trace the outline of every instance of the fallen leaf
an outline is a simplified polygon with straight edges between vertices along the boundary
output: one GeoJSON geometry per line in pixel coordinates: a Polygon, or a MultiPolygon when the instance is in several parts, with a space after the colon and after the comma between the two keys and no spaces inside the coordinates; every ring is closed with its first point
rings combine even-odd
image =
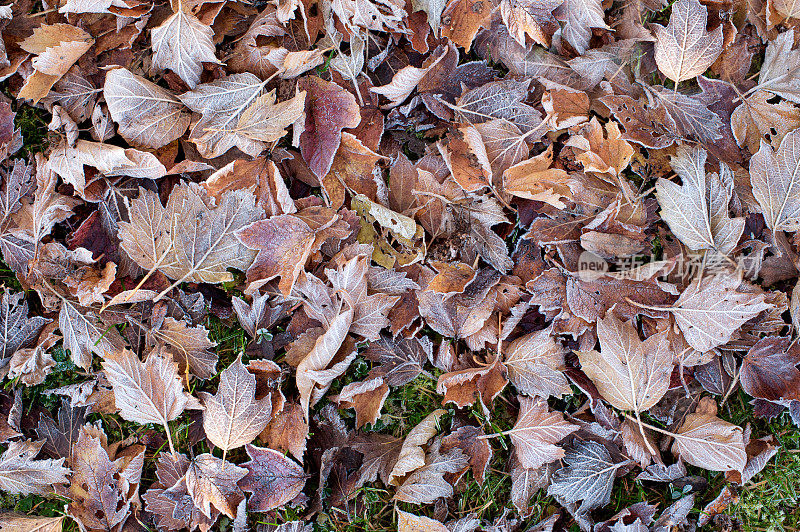
{"type": "Polygon", "coordinates": [[[251,460],[241,465],[249,472],[239,482],[240,487],[245,491],[253,494],[250,498],[250,507],[257,512],[265,512],[281,507],[294,499],[301,493],[307,477],[300,466],[282,454],[272,449],[256,447],[248,444],[246,448],[247,453],[251,460]]]}
{"type": "Polygon", "coordinates": [[[708,32],[706,28],[708,13],[707,8],[697,0],[679,0],[672,7],[669,23],[666,27],[656,26],[655,60],[660,71],[676,83],[694,78],[705,71],[717,58],[722,51],[723,43],[722,26],[718,26],[713,32],[708,32]]]}
{"type": "Polygon", "coordinates": [[[576,425],[566,422],[560,412],[549,411],[545,401],[541,398],[531,398],[520,396],[520,411],[514,427],[507,432],[513,442],[517,458],[523,468],[535,469],[564,457],[564,450],[556,444],[578,429],[576,425]]]}
{"type": "Polygon", "coordinates": [[[255,400],[256,378],[242,365],[241,356],[221,373],[219,386],[215,395],[204,392],[198,394],[205,408],[203,416],[203,425],[206,435],[213,444],[226,451],[240,447],[253,441],[258,434],[264,429],[271,418],[272,411],[270,399],[255,400]]]}

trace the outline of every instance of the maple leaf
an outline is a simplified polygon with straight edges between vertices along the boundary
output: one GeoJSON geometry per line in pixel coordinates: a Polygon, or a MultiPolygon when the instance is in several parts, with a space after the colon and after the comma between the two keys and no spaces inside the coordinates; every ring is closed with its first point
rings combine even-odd
{"type": "Polygon", "coordinates": [[[88,407],[71,407],[69,399],[62,398],[61,405],[58,411],[57,423],[45,413],[40,414],[39,422],[36,431],[37,435],[44,440],[43,450],[54,458],[62,457],[66,458],[70,456],[72,447],[79,437],[80,429],[84,425],[88,407]]]}
{"type": "Polygon", "coordinates": [[[95,42],[91,35],[78,27],[67,24],[60,23],[51,25],[43,24],[34,29],[33,34],[24,39],[19,45],[25,52],[37,55],[32,64],[34,70],[27,78],[19,93],[19,97],[30,99],[36,103],[47,95],[51,88],[70,68],[80,57],[84,55],[95,42]]]}
{"type": "Polygon", "coordinates": [[[309,104],[305,119],[305,127],[299,139],[302,154],[312,172],[319,178],[323,178],[329,171],[341,140],[342,129],[357,127],[361,120],[359,108],[354,96],[335,83],[325,81],[313,75],[301,79],[298,83],[299,89],[308,93],[309,104]]]}
{"type": "Polygon", "coordinates": [[[676,83],[694,78],[706,71],[721,53],[723,45],[722,27],[718,26],[713,32],[708,32],[706,28],[708,9],[697,0],[678,0],[672,7],[669,23],[666,27],[656,26],[655,60],[660,71],[676,83]]]}
{"type": "Polygon", "coordinates": [[[251,442],[265,428],[271,417],[272,411],[270,399],[255,400],[256,386],[256,378],[243,365],[240,357],[221,373],[219,386],[215,395],[204,392],[199,393],[204,406],[203,425],[206,435],[212,443],[226,451],[237,448],[251,442]]]}
{"type": "Polygon", "coordinates": [[[750,179],[753,189],[753,195],[761,208],[767,226],[774,231],[797,231],[800,226],[800,179],[797,172],[800,167],[800,157],[797,152],[800,147],[800,128],[787,134],[781,142],[776,152],[763,140],[758,151],[750,160],[750,179]]]}
{"type": "Polygon", "coordinates": [[[205,516],[197,506],[186,488],[185,476],[191,462],[184,454],[159,453],[156,475],[158,480],[141,496],[145,503],[147,510],[153,514],[157,525],[169,530],[181,530],[188,526],[192,530],[198,527],[207,531],[219,516],[219,511],[213,510],[211,518],[205,516]]]}
{"type": "Polygon", "coordinates": [[[768,102],[773,96],[765,90],[759,90],[743,100],[741,104],[735,109],[731,117],[731,126],[732,132],[739,146],[746,146],[749,151],[754,154],[758,151],[762,138],[773,144],[779,144],[788,133],[800,127],[800,109],[791,103],[784,101],[773,103],[768,102]]]}
{"type": "Polygon", "coordinates": [[[73,472],[69,489],[69,495],[72,501],[67,508],[68,514],[88,529],[101,529],[109,530],[124,523],[130,514],[131,500],[131,493],[136,493],[144,461],[144,446],[130,448],[131,454],[115,459],[104,444],[107,439],[103,432],[86,425],[81,430],[79,437],[72,450],[70,462],[73,472]]]}
{"type": "Polygon", "coordinates": [[[202,114],[202,118],[192,127],[189,137],[203,156],[211,158],[220,156],[235,146],[253,157],[257,156],[266,149],[269,143],[277,140],[285,134],[285,128],[296,121],[302,114],[306,92],[300,92],[291,99],[275,104],[275,91],[264,92],[267,83],[250,73],[233,74],[215,81],[199,85],[191,91],[177,96],[185,105],[194,111],[202,114]]]}
{"type": "Polygon", "coordinates": [[[656,184],[657,196],[662,208],[662,217],[681,241],[692,250],[713,249],[724,255],[728,255],[736,247],[744,229],[745,218],[731,218],[729,214],[729,205],[733,191],[733,175],[727,165],[721,162],[719,174],[705,172],[705,164],[707,155],[704,149],[680,147],[676,155],[671,158],[670,163],[683,182],[680,186],[661,177],[656,184]]]}
{"type": "Polygon", "coordinates": [[[159,148],[181,137],[190,124],[191,117],[177,97],[169,91],[123,68],[112,70],[106,74],[103,96],[107,103],[112,118],[119,125],[119,134],[135,146],[145,148],[159,148]]]}
{"type": "Polygon", "coordinates": [[[552,13],[565,0],[526,0],[522,1],[512,0],[501,0],[500,5],[500,11],[503,22],[508,28],[509,32],[522,46],[526,46],[526,34],[536,43],[545,46],[549,46],[550,40],[547,30],[556,23],[552,13]]]}
{"type": "Polygon", "coordinates": [[[424,516],[418,516],[398,509],[398,532],[448,532],[449,530],[445,525],[440,522],[424,516]]]}
{"type": "Polygon", "coordinates": [[[706,352],[728,342],[743,324],[763,311],[773,307],[766,301],[763,293],[738,291],[741,281],[732,276],[722,273],[705,280],[698,277],[681,294],[671,311],[687,342],[699,352],[706,352]]]}
{"type": "Polygon", "coordinates": [[[29,307],[23,292],[13,293],[8,290],[4,290],[0,304],[0,358],[5,358],[14,354],[18,349],[29,346],[35,341],[43,327],[52,321],[40,316],[29,317],[29,307]]]}
{"type": "Polygon", "coordinates": [[[800,49],[793,51],[794,43],[793,36],[786,31],[777,35],[775,39],[768,42],[764,55],[762,66],[760,70],[757,86],[795,103],[800,103],[800,85],[797,81],[797,75],[800,68],[800,49]]]}
{"type": "Polygon", "coordinates": [[[343,408],[353,408],[356,413],[356,429],[360,428],[367,423],[373,424],[378,420],[385,401],[389,394],[389,386],[384,381],[383,377],[377,377],[361,382],[356,382],[345,385],[337,396],[332,398],[343,408]]]}
{"type": "MultiPolygon", "coordinates": [[[[209,340],[207,329],[201,325],[192,327],[185,322],[166,316],[159,328],[150,328],[145,330],[147,343],[152,346],[161,346],[172,354],[174,360],[181,365],[181,372],[187,370],[202,379],[208,379],[214,374],[218,356],[210,349],[218,344],[209,340]]],[[[150,297],[157,295],[153,293],[150,297]]]]}
{"type": "Polygon", "coordinates": [[[505,350],[504,364],[508,372],[508,378],[521,393],[543,397],[570,395],[572,391],[568,381],[562,370],[564,366],[564,349],[551,337],[552,329],[548,328],[518,338],[511,343],[505,350]]]}
{"type": "Polygon", "coordinates": [[[591,28],[609,29],[604,20],[604,12],[601,0],[565,0],[556,11],[556,17],[564,23],[562,30],[564,39],[580,54],[584,53],[588,48],[592,33],[591,28]]]}
{"type": "Polygon", "coordinates": [[[214,205],[201,187],[193,183],[181,183],[173,189],[166,206],[162,206],[157,194],[141,188],[139,197],[131,203],[130,222],[120,222],[119,235],[122,249],[141,267],[152,271],[157,270],[176,280],[174,287],[185,281],[220,283],[234,278],[227,269],[232,268],[246,270],[255,256],[235,236],[236,231],[260,218],[261,214],[251,193],[244,191],[233,191],[224,195],[218,205],[214,205]]]}
{"type": "Polygon", "coordinates": [[[27,440],[10,442],[7,449],[0,457],[0,489],[10,493],[26,495],[31,494],[46,495],[52,493],[55,484],[67,483],[67,475],[69,471],[64,465],[64,457],[57,460],[48,459],[34,460],[44,443],[27,440]]]}
{"type": "Polygon", "coordinates": [[[85,369],[91,368],[92,354],[103,356],[108,352],[116,352],[124,348],[124,342],[117,329],[102,322],[95,312],[82,308],[68,300],[63,299],[59,313],[59,327],[64,337],[64,347],[69,350],[72,361],[78,366],[85,369]]]}
{"type": "Polygon", "coordinates": [[[516,423],[513,428],[503,434],[509,435],[514,445],[517,458],[523,468],[534,469],[564,457],[564,450],[556,444],[575,431],[579,427],[565,421],[561,413],[549,411],[546,403],[541,397],[533,398],[519,396],[520,410],[516,423]]]}
{"type": "Polygon", "coordinates": [[[249,248],[258,251],[254,261],[247,270],[248,281],[265,280],[280,276],[279,288],[283,294],[289,295],[311,252],[315,239],[315,234],[303,219],[287,214],[274,216],[267,220],[258,221],[239,230],[236,234],[240,241],[249,248]]]}
{"type": "Polygon", "coordinates": [[[251,460],[241,465],[249,472],[239,482],[240,487],[245,491],[253,494],[250,498],[250,507],[256,512],[265,512],[282,506],[296,498],[301,493],[307,477],[301,466],[273,449],[256,447],[248,444],[245,448],[251,460]]]}
{"type": "Polygon", "coordinates": [[[773,401],[790,400],[800,400],[800,388],[797,384],[800,380],[800,371],[797,367],[800,362],[800,356],[797,343],[791,343],[790,338],[778,337],[767,337],[760,340],[750,348],[743,360],[740,372],[740,379],[743,389],[751,396],[773,401]]]}
{"type": "Polygon", "coordinates": [[[9,513],[4,513],[0,518],[0,532],[61,532],[63,523],[65,516],[51,517],[44,517],[20,515],[9,513]]]}
{"type": "Polygon", "coordinates": [[[188,464],[185,476],[185,488],[195,504],[207,518],[211,518],[215,509],[231,518],[236,518],[236,509],[245,496],[237,484],[247,475],[248,470],[206,453],[198,456],[188,464]]]}
{"type": "Polygon", "coordinates": [[[578,441],[567,450],[564,458],[565,466],[554,473],[552,483],[548,488],[547,493],[566,503],[575,503],[582,501],[577,510],[579,514],[585,513],[594,508],[605,506],[610,502],[612,487],[617,470],[627,465],[628,461],[615,462],[606,448],[598,442],[588,440],[578,441]]]}
{"type": "Polygon", "coordinates": [[[674,453],[693,465],[714,471],[742,471],[746,464],[747,458],[741,428],[716,417],[717,407],[713,399],[703,398],[695,413],[687,415],[683,423],[673,435],[675,439],[672,448],[674,453]]]}
{"type": "Polygon", "coordinates": [[[172,70],[192,89],[198,85],[203,68],[202,63],[218,63],[215,53],[215,48],[213,40],[213,30],[185,9],[179,1],[177,11],[160,25],[152,30],[153,68],[161,70],[172,70]]]}
{"type": "Polygon", "coordinates": [[[144,363],[130,350],[105,354],[103,366],[106,376],[113,387],[116,406],[120,409],[120,415],[124,418],[141,424],[156,423],[164,426],[170,441],[170,446],[173,451],[168,421],[174,420],[182,413],[189,402],[190,396],[185,392],[177,371],[177,365],[168,357],[152,351],[144,363]]]}

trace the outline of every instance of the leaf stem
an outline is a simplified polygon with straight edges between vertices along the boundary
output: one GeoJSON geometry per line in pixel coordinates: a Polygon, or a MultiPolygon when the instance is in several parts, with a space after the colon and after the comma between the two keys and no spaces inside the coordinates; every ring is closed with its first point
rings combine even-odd
{"type": "Polygon", "coordinates": [[[165,429],[170,450],[172,455],[174,459],[177,459],[177,455],[172,438],[170,429],[167,421],[165,420],[163,425],[165,429]]]}

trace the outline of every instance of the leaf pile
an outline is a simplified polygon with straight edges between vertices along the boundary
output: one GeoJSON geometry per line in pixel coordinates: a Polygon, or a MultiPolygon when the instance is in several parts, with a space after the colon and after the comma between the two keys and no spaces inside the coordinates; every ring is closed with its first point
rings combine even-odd
{"type": "Polygon", "coordinates": [[[5,390],[0,396],[0,490],[63,501],[62,516],[0,514],[0,530],[58,530],[71,519],[86,531],[213,530],[301,532],[344,529],[379,492],[400,531],[635,530],[689,530],[714,520],[779,450],[773,439],[727,421],[732,393],[747,393],[759,418],[787,414],[800,426],[800,287],[800,49],[795,49],[800,12],[788,2],[537,0],[20,0],[0,8],[0,67],[6,95],[0,102],[0,251],[8,269],[0,305],[0,354],[5,390]],[[614,485],[623,478],[650,486],[680,486],[672,500],[609,509],[614,485]],[[510,484],[502,515],[484,515],[471,487],[499,475],[510,484]],[[707,485],[695,468],[717,472],[728,484],[699,518],[691,511],[707,485]],[[25,116],[47,116],[47,148],[40,154],[23,134],[25,116]],[[416,405],[425,394],[437,404],[421,412],[406,407],[410,392],[416,405]],[[557,503],[537,512],[533,502],[546,495],[557,503]],[[219,330],[242,331],[232,348],[219,330]]]}

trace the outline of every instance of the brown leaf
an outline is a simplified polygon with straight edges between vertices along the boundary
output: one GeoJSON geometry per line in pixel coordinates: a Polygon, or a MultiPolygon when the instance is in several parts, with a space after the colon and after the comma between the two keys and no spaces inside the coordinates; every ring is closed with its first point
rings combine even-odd
{"type": "Polygon", "coordinates": [[[248,470],[208,454],[201,454],[191,461],[185,475],[185,486],[195,504],[203,513],[207,517],[211,517],[216,509],[231,518],[236,518],[236,508],[244,498],[243,491],[236,485],[248,474],[248,470]]]}
{"type": "Polygon", "coordinates": [[[66,476],[70,471],[64,467],[64,457],[57,460],[48,459],[34,460],[44,443],[27,440],[10,442],[7,449],[0,457],[0,489],[10,493],[25,495],[33,494],[46,495],[53,493],[56,484],[63,484],[68,482],[66,476]]]}
{"type": "Polygon", "coordinates": [[[643,343],[639,338],[637,331],[631,323],[621,321],[611,313],[597,322],[597,334],[601,347],[601,351],[582,351],[578,353],[582,369],[592,380],[602,396],[614,407],[639,413],[649,409],[657,403],[667,391],[673,366],[673,355],[669,349],[666,332],[650,336],[643,343]]]}
{"type": "Polygon", "coordinates": [[[499,355],[495,355],[491,362],[468,368],[442,374],[439,378],[437,384],[437,393],[444,394],[443,405],[451,402],[460,408],[473,404],[479,399],[484,407],[488,409],[492,402],[502,391],[508,383],[506,372],[499,355]]]}
{"type": "Polygon", "coordinates": [[[445,525],[438,521],[422,516],[418,516],[398,509],[398,532],[448,532],[449,530],[445,525]]]}
{"type": "Polygon", "coordinates": [[[73,471],[69,488],[69,496],[72,500],[67,509],[68,514],[90,530],[111,530],[123,524],[131,513],[131,493],[136,493],[144,461],[144,450],[142,446],[135,455],[114,459],[105,444],[106,436],[102,431],[90,430],[85,425],[73,449],[70,464],[73,471]]]}
{"type": "Polygon", "coordinates": [[[767,225],[773,231],[797,231],[800,226],[800,181],[797,177],[800,164],[798,149],[800,145],[800,130],[795,130],[784,137],[776,152],[768,144],[762,141],[758,152],[754,154],[750,162],[750,178],[753,189],[753,194],[760,207],[767,225]]]}
{"type": "Polygon", "coordinates": [[[359,125],[361,117],[358,105],[353,95],[333,82],[328,82],[314,76],[306,76],[298,82],[299,89],[308,92],[308,102],[304,130],[300,136],[301,153],[313,173],[321,179],[328,173],[341,140],[341,131],[345,128],[353,128],[359,125]]]}
{"type": "Polygon", "coordinates": [[[248,250],[235,236],[235,232],[262,217],[251,193],[244,191],[235,191],[225,194],[217,207],[202,188],[194,183],[177,185],[170,195],[166,207],[162,206],[157,195],[141,188],[139,196],[131,205],[130,222],[121,222],[119,233],[122,249],[143,268],[153,271],[157,269],[175,281],[173,287],[185,281],[219,283],[234,279],[228,268],[244,270],[249,267],[255,254],[248,250]]]}
{"type": "Polygon", "coordinates": [[[304,414],[301,406],[294,402],[287,402],[282,410],[273,417],[259,437],[270,447],[283,451],[288,451],[298,460],[302,462],[306,447],[306,443],[309,433],[309,427],[304,418],[304,414]]]}
{"type": "Polygon", "coordinates": [[[22,41],[19,46],[26,52],[37,55],[32,64],[35,71],[26,79],[18,97],[30,99],[36,103],[47,95],[51,88],[94,43],[94,39],[82,29],[68,24],[43,24],[34,30],[33,34],[22,41]]]}
{"type": "Polygon", "coordinates": [[[179,3],[176,11],[159,26],[152,30],[153,68],[157,70],[173,70],[192,90],[200,81],[200,75],[203,70],[202,62],[218,63],[215,53],[215,47],[213,41],[213,30],[188,11],[179,3]]]}
{"type": "Polygon", "coordinates": [[[300,396],[300,402],[306,422],[309,418],[309,408],[321,398],[321,393],[329,387],[333,380],[344,372],[355,356],[355,353],[350,354],[345,360],[326,370],[343,344],[353,320],[354,308],[349,301],[347,310],[340,309],[340,311],[331,321],[328,328],[317,338],[312,348],[304,357],[297,366],[296,381],[300,396]]]}
{"type": "Polygon", "coordinates": [[[157,352],[151,352],[143,364],[135,353],[126,349],[118,352],[105,354],[103,365],[103,369],[114,390],[115,403],[123,418],[141,424],[155,423],[167,427],[167,422],[175,419],[183,412],[191,397],[184,391],[182,383],[177,371],[177,364],[169,357],[157,352]]]}
{"type": "Polygon", "coordinates": [[[562,414],[558,412],[549,411],[546,402],[541,398],[531,398],[520,396],[520,411],[516,422],[513,428],[506,432],[510,437],[514,445],[517,458],[520,462],[521,466],[528,469],[535,469],[564,457],[564,450],[556,444],[568,435],[577,430],[579,427],[565,421],[562,414]]]}
{"type": "Polygon", "coordinates": [[[509,379],[520,393],[547,398],[551,396],[561,397],[572,393],[568,380],[562,372],[564,365],[564,348],[552,337],[552,330],[548,328],[540,331],[534,332],[514,340],[505,350],[504,364],[507,369],[509,379]]]}
{"type": "Polygon", "coordinates": [[[169,530],[180,530],[188,526],[191,530],[199,526],[203,530],[208,530],[219,516],[219,511],[213,509],[211,518],[206,517],[196,505],[186,488],[185,476],[191,462],[184,454],[159,453],[156,475],[158,479],[142,496],[148,511],[154,515],[156,525],[169,530]]]}
{"type": "Polygon", "coordinates": [[[728,342],[743,324],[763,311],[772,308],[771,304],[766,302],[764,293],[739,291],[741,281],[732,276],[722,273],[705,280],[698,278],[685,290],[670,310],[689,345],[701,352],[706,352],[728,342]]]}
{"type": "Polygon", "coordinates": [[[249,248],[259,252],[247,272],[248,282],[261,282],[280,276],[279,288],[283,294],[289,295],[311,252],[315,234],[303,220],[295,216],[286,214],[273,217],[267,220],[261,220],[239,230],[236,234],[240,241],[249,248]]]}
{"type": "Polygon", "coordinates": [[[284,505],[296,498],[301,493],[307,477],[302,467],[275,450],[257,447],[247,444],[246,450],[251,460],[241,465],[249,472],[240,480],[240,486],[243,490],[253,494],[250,498],[250,506],[253,511],[260,512],[266,512],[284,505]]]}
{"type": "Polygon", "coordinates": [[[682,179],[682,187],[661,177],[656,184],[657,196],[662,208],[661,215],[675,235],[688,247],[693,250],[712,249],[726,256],[736,247],[744,229],[745,218],[731,218],[729,214],[729,205],[733,192],[733,175],[727,165],[720,163],[720,174],[705,172],[706,152],[700,148],[688,149],[680,146],[676,155],[671,158],[671,166],[682,179]]]}
{"type": "Polygon", "coordinates": [[[790,102],[782,101],[775,103],[768,102],[774,96],[763,90],[759,90],[743,100],[733,113],[731,119],[731,129],[739,146],[745,146],[754,155],[759,149],[762,139],[767,141],[773,146],[779,145],[785,136],[800,126],[800,110],[790,102]]]}
{"type": "Polygon", "coordinates": [[[44,517],[20,515],[5,513],[0,518],[0,532],[61,532],[65,516],[51,517],[44,517]]]}
{"type": "Polygon", "coordinates": [[[743,389],[751,396],[773,401],[790,400],[800,400],[800,371],[797,367],[800,362],[800,356],[797,343],[791,343],[790,338],[778,337],[767,337],[758,341],[747,353],[742,362],[740,373],[740,379],[743,389]]]}
{"type": "Polygon", "coordinates": [[[368,423],[375,424],[379,417],[385,401],[389,394],[389,386],[384,381],[384,377],[376,377],[360,382],[356,382],[345,385],[337,396],[330,398],[338,403],[340,408],[353,408],[356,413],[356,430],[368,423]]]}
{"type": "Polygon", "coordinates": [[[724,421],[716,417],[716,404],[712,399],[704,398],[698,407],[697,412],[687,415],[683,423],[674,436],[675,440],[672,447],[673,453],[679,456],[692,465],[713,471],[727,471],[731,470],[742,471],[746,464],[747,458],[741,428],[724,421]]]}
{"type": "Polygon", "coordinates": [[[119,126],[119,134],[134,146],[144,148],[159,148],[181,137],[188,127],[191,120],[190,114],[186,111],[178,98],[173,93],[123,68],[112,70],[106,74],[103,96],[108,105],[111,116],[119,126]]]}

